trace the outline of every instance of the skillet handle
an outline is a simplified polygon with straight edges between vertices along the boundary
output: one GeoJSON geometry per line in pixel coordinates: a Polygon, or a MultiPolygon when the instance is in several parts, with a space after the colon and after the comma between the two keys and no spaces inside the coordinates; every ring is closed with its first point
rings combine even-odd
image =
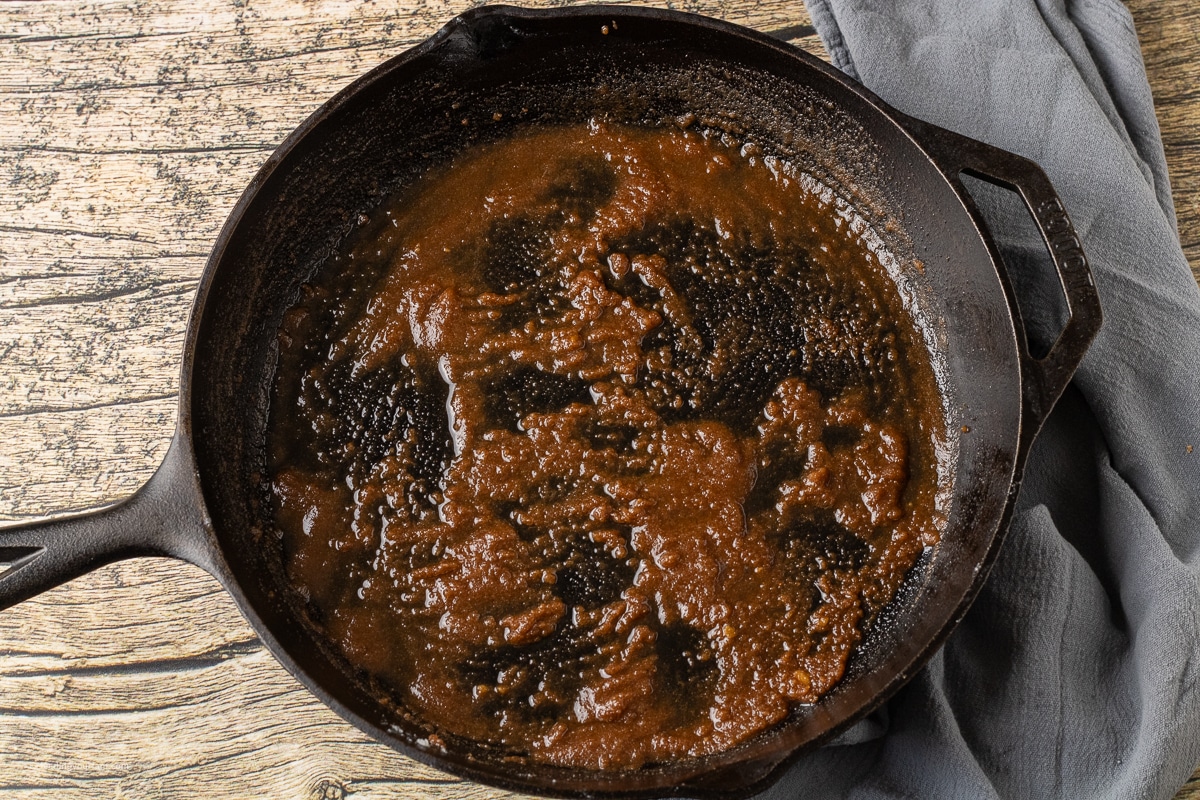
{"type": "MultiPolygon", "coordinates": [[[[1069,318],[1045,357],[1035,358],[1030,354],[1025,337],[1021,337],[1023,392],[1026,416],[1032,423],[1021,427],[1024,453],[1075,372],[1102,323],[1102,313],[1097,289],[1079,238],[1059,198],[1046,174],[1034,161],[922,121],[906,118],[904,124],[933,158],[962,199],[999,266],[1004,264],[980,211],[959,177],[963,173],[1019,194],[1039,230],[1053,263],[1068,306],[1069,318]]],[[[1024,331],[1024,323],[1008,274],[1001,268],[1001,280],[1013,316],[1024,331]]]]}
{"type": "Polygon", "coordinates": [[[199,492],[190,469],[191,461],[177,434],[162,464],[149,481],[130,498],[96,510],[47,518],[30,523],[0,527],[0,561],[9,565],[0,575],[0,611],[113,561],[142,556],[168,556],[184,559],[212,571],[217,553],[199,492]]]}

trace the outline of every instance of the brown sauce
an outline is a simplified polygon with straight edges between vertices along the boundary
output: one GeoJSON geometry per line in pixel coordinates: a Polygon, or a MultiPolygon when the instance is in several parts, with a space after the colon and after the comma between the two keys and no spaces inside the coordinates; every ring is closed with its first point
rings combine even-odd
{"type": "Polygon", "coordinates": [[[468,152],[391,200],[362,225],[312,283],[280,329],[280,362],[270,421],[271,481],[287,576],[322,635],[353,665],[390,693],[440,741],[466,741],[500,756],[592,769],[625,769],[723,751],[783,720],[795,705],[814,703],[837,683],[869,620],[891,599],[922,549],[937,543],[940,517],[936,450],[945,426],[928,354],[880,260],[828,202],[751,145],[736,150],[693,131],[597,125],[540,129],[468,152]]]}

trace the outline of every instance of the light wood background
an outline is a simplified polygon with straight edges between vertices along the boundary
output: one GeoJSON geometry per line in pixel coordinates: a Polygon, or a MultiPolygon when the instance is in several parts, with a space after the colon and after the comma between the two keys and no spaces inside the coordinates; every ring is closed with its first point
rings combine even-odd
{"type": "MultiPolygon", "coordinates": [[[[243,187],[281,139],[324,100],[355,77],[427,36],[469,3],[445,0],[50,0],[0,3],[0,518],[15,519],[96,505],[129,494],[147,479],[165,452],[174,423],[179,356],[193,293],[210,244],[243,187]]],[[[273,798],[494,797],[501,793],[452,780],[367,739],[317,701],[272,660],[216,582],[195,567],[145,558],[108,567],[0,614],[0,789],[22,798],[269,797],[273,798]]],[[[1200,13],[1189,0],[1131,0],[1163,128],[1183,240],[1194,270],[1200,265],[1200,13]]],[[[800,0],[686,0],[677,6],[768,30],[823,54],[800,0]]],[[[1200,798],[1200,783],[1178,796],[1200,798]]]]}

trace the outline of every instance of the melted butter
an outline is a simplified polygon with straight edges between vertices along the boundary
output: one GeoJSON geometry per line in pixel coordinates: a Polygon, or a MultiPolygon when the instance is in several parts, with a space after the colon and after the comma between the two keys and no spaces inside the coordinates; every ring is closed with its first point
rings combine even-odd
{"type": "Polygon", "coordinates": [[[878,261],[838,214],[780,165],[682,131],[593,125],[539,130],[469,152],[396,197],[350,240],[285,320],[270,431],[276,519],[284,538],[285,570],[323,632],[350,662],[383,683],[438,736],[468,740],[496,753],[588,769],[621,769],[720,752],[783,720],[794,705],[815,702],[838,682],[867,622],[891,599],[921,550],[938,539],[936,448],[943,421],[927,353],[878,261]]]}

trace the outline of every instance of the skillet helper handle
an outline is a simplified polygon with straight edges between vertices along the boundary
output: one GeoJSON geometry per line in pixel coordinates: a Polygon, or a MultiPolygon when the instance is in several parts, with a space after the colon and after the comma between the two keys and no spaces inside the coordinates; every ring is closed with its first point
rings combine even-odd
{"type": "Polygon", "coordinates": [[[198,492],[187,482],[187,459],[180,451],[177,438],[155,475],[136,494],[116,504],[86,512],[57,516],[26,523],[0,527],[0,561],[9,566],[0,572],[0,611],[95,569],[118,560],[142,556],[167,556],[185,559],[210,570],[215,552],[198,492]]]}
{"type": "MultiPolygon", "coordinates": [[[[999,264],[1003,263],[992,241],[985,221],[959,176],[965,174],[1017,193],[1022,198],[1046,245],[1064,293],[1069,315],[1067,322],[1045,356],[1037,359],[1030,354],[1025,337],[1021,337],[1021,357],[1024,376],[1023,400],[1034,424],[1025,427],[1026,445],[1032,439],[1062,393],[1102,325],[1102,313],[1097,289],[1079,238],[1061,201],[1044,171],[1035,162],[1007,151],[918,120],[905,120],[906,126],[933,157],[963,200],[999,264]]],[[[1024,331],[1024,324],[1008,274],[1002,274],[1002,280],[1011,311],[1024,331]]]]}

